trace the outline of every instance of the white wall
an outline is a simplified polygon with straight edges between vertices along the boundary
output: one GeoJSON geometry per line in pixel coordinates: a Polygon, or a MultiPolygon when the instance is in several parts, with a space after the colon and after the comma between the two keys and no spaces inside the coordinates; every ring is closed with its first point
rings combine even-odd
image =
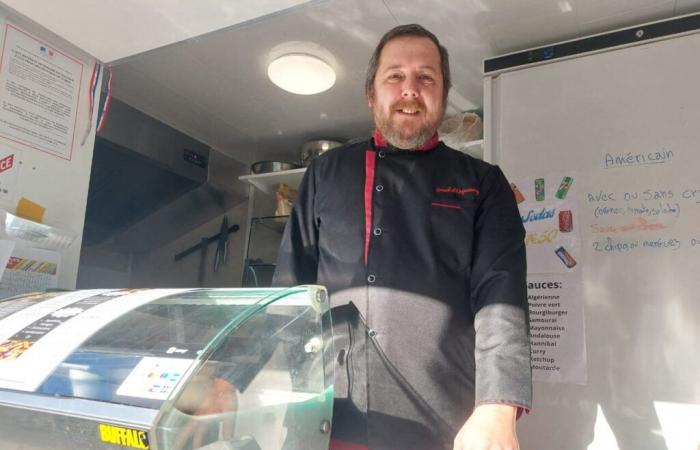
{"type": "MultiPolygon", "coordinates": [[[[10,197],[5,199],[2,206],[12,213],[17,202],[22,196],[45,207],[44,223],[59,226],[72,232],[78,236],[70,247],[61,252],[58,287],[69,289],[75,288],[77,276],[94,144],[94,126],[84,145],[79,144],[86,128],[89,114],[88,93],[94,58],[32,22],[0,6],[0,38],[4,39],[6,24],[10,23],[27,33],[49,47],[70,56],[83,64],[82,78],[75,130],[76,136],[70,160],[60,158],[0,137],[0,145],[16,152],[17,175],[16,188],[10,197]]],[[[93,122],[97,115],[98,98],[96,99],[93,117],[93,122]]],[[[4,87],[0,87],[0,101],[5,96],[4,87]]],[[[99,88],[96,94],[99,99],[99,88]]]]}

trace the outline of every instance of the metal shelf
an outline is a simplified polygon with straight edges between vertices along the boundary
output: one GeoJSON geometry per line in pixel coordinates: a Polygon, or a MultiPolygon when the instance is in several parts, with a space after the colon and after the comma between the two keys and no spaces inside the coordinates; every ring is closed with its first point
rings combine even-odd
{"type": "Polygon", "coordinates": [[[254,217],[250,219],[251,226],[255,225],[267,228],[276,232],[282,234],[286,225],[289,216],[285,215],[285,216],[254,217]]]}
{"type": "Polygon", "coordinates": [[[280,183],[286,184],[296,189],[300,183],[307,168],[300,168],[284,171],[273,172],[258,174],[253,174],[240,176],[239,180],[248,182],[249,183],[268,195],[274,195],[277,187],[280,183]]]}
{"type": "MultiPolygon", "coordinates": [[[[252,174],[240,176],[239,180],[247,182],[268,195],[274,195],[279,184],[284,183],[296,189],[300,183],[307,168],[300,168],[284,171],[272,172],[260,174],[252,174]]],[[[456,149],[479,159],[483,159],[483,139],[463,143],[456,149]]]]}

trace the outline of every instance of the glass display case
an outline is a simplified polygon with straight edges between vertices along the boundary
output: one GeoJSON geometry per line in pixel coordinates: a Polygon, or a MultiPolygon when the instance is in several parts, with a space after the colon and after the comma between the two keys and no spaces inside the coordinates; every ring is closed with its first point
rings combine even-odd
{"type": "Polygon", "coordinates": [[[325,289],[317,286],[303,286],[289,289],[159,289],[97,290],[29,295],[0,301],[0,441],[2,450],[29,449],[112,449],[117,447],[166,450],[281,449],[327,449],[333,401],[333,355],[329,308],[325,289]]]}

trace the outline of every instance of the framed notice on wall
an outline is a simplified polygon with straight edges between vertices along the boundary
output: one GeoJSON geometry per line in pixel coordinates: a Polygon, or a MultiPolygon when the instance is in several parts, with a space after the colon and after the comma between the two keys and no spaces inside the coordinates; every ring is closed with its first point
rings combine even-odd
{"type": "Polygon", "coordinates": [[[64,53],[35,38],[26,32],[7,22],[5,26],[0,59],[0,138],[24,148],[30,148],[51,154],[67,160],[71,159],[74,146],[76,123],[84,65],[79,60],[64,53]]]}

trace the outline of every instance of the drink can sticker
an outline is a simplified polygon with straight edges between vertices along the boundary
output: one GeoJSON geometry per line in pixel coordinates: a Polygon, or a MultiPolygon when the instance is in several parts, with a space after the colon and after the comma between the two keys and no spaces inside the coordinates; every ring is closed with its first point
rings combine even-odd
{"type": "Polygon", "coordinates": [[[561,210],[558,215],[559,223],[559,232],[571,232],[573,229],[573,218],[571,210],[561,210]]]}
{"type": "Polygon", "coordinates": [[[544,201],[545,197],[545,182],[544,178],[539,178],[535,180],[535,195],[536,201],[544,201]]]}
{"type": "Polygon", "coordinates": [[[560,185],[555,195],[556,197],[560,199],[564,199],[573,182],[573,178],[568,176],[564,176],[560,185]]]}
{"type": "Polygon", "coordinates": [[[564,247],[559,247],[559,248],[555,250],[555,253],[568,268],[572,268],[576,265],[576,261],[574,259],[567,251],[564,247]]]}
{"type": "Polygon", "coordinates": [[[514,194],[516,201],[518,204],[523,202],[524,200],[525,202],[525,197],[514,183],[510,183],[511,188],[514,194]]]}

